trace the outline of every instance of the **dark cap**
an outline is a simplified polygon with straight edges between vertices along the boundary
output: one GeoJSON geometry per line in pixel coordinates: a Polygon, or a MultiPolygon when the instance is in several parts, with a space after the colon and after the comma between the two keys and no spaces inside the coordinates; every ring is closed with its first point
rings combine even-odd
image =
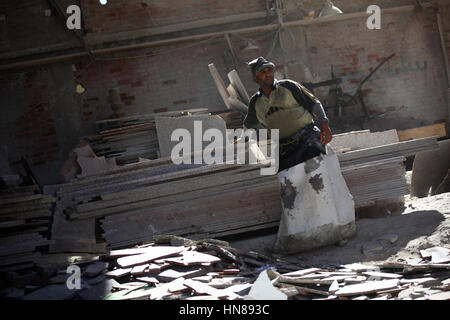
{"type": "Polygon", "coordinates": [[[275,67],[274,63],[271,62],[264,58],[265,57],[260,56],[260,57],[253,60],[249,62],[248,63],[252,71],[253,76],[255,76],[263,69],[267,67],[274,69],[275,67]]]}

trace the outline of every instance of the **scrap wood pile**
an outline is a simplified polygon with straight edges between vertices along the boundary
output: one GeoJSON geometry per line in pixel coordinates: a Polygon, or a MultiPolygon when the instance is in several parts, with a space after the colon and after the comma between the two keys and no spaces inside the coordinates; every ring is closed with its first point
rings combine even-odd
{"type": "MultiPolygon", "coordinates": [[[[58,199],[53,227],[54,239],[58,239],[59,250],[66,251],[79,242],[82,250],[82,242],[94,244],[102,238],[110,248],[118,248],[150,240],[154,234],[171,234],[196,238],[215,237],[274,227],[279,224],[282,209],[277,176],[261,176],[259,165],[205,165],[173,164],[169,157],[113,168],[107,170],[79,176],[68,183],[59,186],[56,195],[58,199]],[[62,244],[71,235],[70,224],[80,225],[72,240],[62,244]],[[92,232],[79,240],[88,230],[92,232]]],[[[398,139],[395,130],[380,133],[360,132],[346,134],[347,140],[356,144],[350,147],[350,151],[337,153],[343,176],[358,208],[375,204],[379,200],[392,199],[409,193],[405,177],[404,156],[419,149],[439,147],[433,137],[422,141],[391,142],[392,133],[398,139]],[[358,140],[363,135],[372,145],[358,140]],[[399,144],[404,147],[396,149],[399,144]]],[[[345,142],[339,142],[339,134],[336,140],[345,147],[345,142]]]]}
{"type": "MultiPolygon", "coordinates": [[[[68,158],[60,171],[61,179],[63,182],[67,182],[79,175],[83,175],[106,170],[132,163],[136,163],[146,159],[148,160],[160,158],[160,152],[156,127],[155,118],[163,116],[179,117],[183,117],[191,115],[212,114],[205,108],[199,109],[191,109],[180,111],[158,113],[97,121],[96,126],[97,134],[81,138],[79,145],[70,152],[68,158]]],[[[227,129],[231,129],[242,128],[243,118],[242,114],[239,112],[229,110],[216,112],[225,122],[227,129]]]]}
{"type": "MultiPolygon", "coordinates": [[[[111,249],[151,240],[154,234],[168,233],[178,235],[194,234],[198,237],[214,237],[270,227],[277,225],[281,214],[281,207],[276,176],[260,176],[261,165],[213,165],[173,164],[170,159],[165,158],[120,167],[97,174],[81,176],[71,182],[58,186],[56,190],[57,201],[53,226],[53,237],[59,240],[70,237],[70,223],[74,225],[88,223],[93,230],[95,219],[99,219],[103,237],[111,249]]],[[[81,230],[72,236],[78,238],[85,231],[81,230]]],[[[63,251],[67,251],[71,243],[67,243],[63,251]]],[[[96,239],[93,234],[90,239],[96,239]]]]}
{"type": "Polygon", "coordinates": [[[82,277],[80,290],[68,290],[66,283],[68,276],[64,270],[50,279],[48,285],[37,289],[27,295],[23,299],[150,300],[241,300],[245,299],[278,300],[450,300],[450,249],[435,247],[420,251],[422,259],[408,259],[408,263],[385,263],[378,265],[365,265],[358,263],[315,266],[304,265],[299,257],[271,257],[255,252],[232,248],[227,242],[214,239],[193,240],[169,235],[158,235],[153,242],[126,249],[113,250],[95,260],[78,263],[82,277]]]}
{"type": "Polygon", "coordinates": [[[420,152],[439,149],[439,145],[436,137],[431,137],[427,138],[423,138],[381,145],[343,153],[339,155],[339,159],[342,166],[345,167],[368,162],[384,160],[396,157],[402,156],[404,157],[413,155],[420,152]]]}
{"type": "Polygon", "coordinates": [[[385,160],[376,161],[344,167],[340,169],[355,203],[355,208],[358,208],[373,205],[380,200],[395,199],[396,197],[405,195],[409,193],[405,177],[405,171],[403,163],[404,157],[396,157],[385,160]]]}
{"type": "Polygon", "coordinates": [[[369,206],[375,204],[381,200],[394,200],[410,193],[409,192],[405,176],[406,173],[404,165],[405,157],[413,155],[420,152],[439,149],[439,144],[436,137],[432,137],[422,138],[399,142],[397,131],[394,129],[381,132],[371,132],[368,130],[356,131],[335,135],[331,143],[332,148],[336,151],[344,178],[354,198],[356,208],[369,206]]]}
{"type": "Polygon", "coordinates": [[[162,116],[186,116],[194,114],[200,114],[209,113],[205,107],[200,109],[193,109],[160,113],[144,114],[132,116],[102,120],[95,123],[98,134],[86,137],[86,139],[98,157],[104,156],[106,159],[111,158],[115,158],[116,164],[121,165],[137,162],[139,158],[151,159],[155,159],[159,157],[158,153],[159,148],[155,122],[155,117],[162,116]]]}
{"type": "Polygon", "coordinates": [[[0,271],[11,270],[18,270],[27,268],[33,266],[34,262],[40,255],[35,248],[50,245],[49,233],[51,214],[50,206],[57,200],[50,196],[46,196],[39,193],[39,188],[36,184],[31,186],[12,186],[0,189],[0,271]]]}

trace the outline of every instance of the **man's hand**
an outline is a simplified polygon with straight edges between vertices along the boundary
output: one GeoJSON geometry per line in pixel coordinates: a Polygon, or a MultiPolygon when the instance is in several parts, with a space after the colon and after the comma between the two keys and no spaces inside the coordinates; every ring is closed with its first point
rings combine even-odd
{"type": "Polygon", "coordinates": [[[321,125],[320,139],[321,143],[321,144],[325,145],[329,143],[332,139],[332,135],[328,122],[323,122],[321,125]]]}

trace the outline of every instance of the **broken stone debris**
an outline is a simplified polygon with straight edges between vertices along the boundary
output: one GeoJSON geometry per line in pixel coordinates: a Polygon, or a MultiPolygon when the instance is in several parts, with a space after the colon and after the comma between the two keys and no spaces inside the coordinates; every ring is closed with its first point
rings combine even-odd
{"type": "Polygon", "coordinates": [[[158,241],[136,247],[111,251],[95,260],[79,264],[81,271],[81,288],[77,290],[68,290],[63,272],[56,272],[44,282],[7,288],[0,292],[1,296],[6,299],[44,300],[48,299],[99,300],[247,300],[255,299],[280,300],[433,300],[450,300],[448,293],[450,286],[448,275],[450,263],[434,263],[432,252],[446,252],[438,247],[422,250],[423,258],[413,264],[403,263],[386,263],[375,265],[356,263],[341,265],[331,264],[327,266],[317,267],[303,265],[297,258],[280,259],[231,247],[227,242],[212,239],[192,240],[179,237],[161,236],[158,241]],[[119,259],[141,263],[131,266],[121,267],[119,259]],[[171,241],[177,246],[170,246],[171,241]],[[134,268],[140,271],[133,273],[134,268]]]}

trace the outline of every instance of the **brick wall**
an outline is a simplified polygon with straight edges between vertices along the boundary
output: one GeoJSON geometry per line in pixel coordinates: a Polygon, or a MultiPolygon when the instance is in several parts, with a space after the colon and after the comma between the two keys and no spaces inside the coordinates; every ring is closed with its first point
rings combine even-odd
{"type": "MultiPolygon", "coordinates": [[[[45,16],[44,10],[52,8],[46,0],[28,0],[22,1],[6,0],[2,0],[0,4],[0,14],[6,14],[6,21],[0,21],[0,54],[11,54],[16,51],[34,48],[42,48],[48,46],[52,46],[57,49],[62,44],[72,47],[79,47],[80,43],[67,29],[64,22],[60,20],[54,10],[51,17],[45,16]]],[[[62,8],[66,9],[68,5],[74,2],[70,0],[58,0],[62,8]]]]}
{"type": "Polygon", "coordinates": [[[385,112],[385,117],[366,123],[370,128],[381,130],[392,128],[403,129],[447,120],[448,114],[446,99],[446,82],[444,65],[442,57],[435,14],[430,8],[419,12],[408,12],[382,15],[381,30],[370,30],[366,28],[366,20],[358,18],[321,25],[309,26],[306,31],[308,49],[306,59],[314,73],[324,80],[330,77],[330,68],[333,63],[336,76],[343,78],[344,82],[342,86],[345,92],[353,94],[359,82],[375,68],[381,61],[392,53],[397,55],[380,68],[363,86],[364,99],[371,115],[385,112]]]}
{"type": "Polygon", "coordinates": [[[90,123],[81,121],[80,99],[75,92],[75,84],[72,74],[70,63],[60,63],[49,66],[29,69],[25,72],[5,72],[0,74],[0,91],[2,114],[0,118],[0,147],[7,152],[11,168],[17,173],[25,173],[20,162],[21,156],[26,158],[39,182],[43,184],[59,183],[58,171],[65,160],[69,151],[78,143],[80,137],[93,131],[90,123]]]}
{"type": "Polygon", "coordinates": [[[171,0],[121,0],[109,1],[107,5],[101,5],[98,0],[86,0],[82,2],[85,18],[85,26],[88,32],[95,33],[112,33],[118,31],[128,31],[146,27],[162,26],[210,18],[221,17],[228,15],[246,13],[265,10],[266,6],[266,0],[250,0],[243,3],[238,1],[228,0],[191,0],[187,1],[171,0]]]}
{"type": "Polygon", "coordinates": [[[213,110],[220,106],[219,97],[207,67],[208,63],[216,61],[220,68],[221,63],[219,59],[223,46],[222,41],[209,42],[207,49],[201,46],[192,47],[187,49],[179,48],[165,48],[155,52],[148,50],[138,50],[131,53],[119,54],[125,58],[114,58],[114,60],[100,60],[96,65],[90,65],[86,59],[82,64],[80,70],[74,73],[75,77],[87,89],[82,96],[83,121],[91,121],[103,119],[109,116],[112,112],[107,98],[109,89],[119,88],[121,99],[125,106],[123,111],[125,115],[129,115],[141,113],[151,113],[155,111],[168,111],[192,108],[208,107],[213,110]]]}
{"type": "Polygon", "coordinates": [[[11,89],[11,78],[7,79],[3,78],[1,82],[2,93],[6,93],[8,87],[14,94],[21,93],[20,103],[16,102],[14,106],[8,105],[12,109],[3,108],[2,115],[4,123],[2,126],[8,132],[2,131],[2,147],[7,149],[10,162],[11,168],[20,172],[21,166],[20,158],[23,156],[27,159],[31,167],[40,167],[46,164],[46,162],[55,160],[58,156],[59,151],[59,147],[57,143],[54,120],[51,114],[50,109],[46,72],[42,70],[36,71],[29,71],[25,73],[12,75],[14,83],[11,89]]]}

